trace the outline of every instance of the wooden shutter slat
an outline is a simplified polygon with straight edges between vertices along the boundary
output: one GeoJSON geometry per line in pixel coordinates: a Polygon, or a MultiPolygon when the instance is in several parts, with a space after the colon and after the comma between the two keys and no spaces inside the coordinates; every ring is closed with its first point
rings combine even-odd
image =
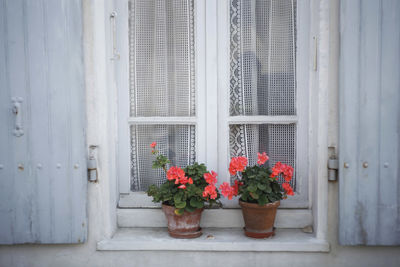
{"type": "Polygon", "coordinates": [[[398,30],[400,19],[399,15],[400,7],[398,1],[344,1],[341,5],[340,111],[340,151],[339,238],[340,243],[344,245],[395,245],[400,243],[400,233],[396,226],[399,220],[398,203],[399,195],[398,191],[399,177],[398,163],[399,155],[399,127],[400,115],[399,111],[400,97],[399,68],[399,54],[400,42],[398,30]],[[348,169],[343,166],[348,163],[348,169]]]}
{"type": "Polygon", "coordinates": [[[1,125],[7,125],[1,129],[0,165],[3,160],[9,169],[5,172],[0,171],[0,200],[6,200],[6,204],[0,206],[0,244],[39,243],[83,243],[87,237],[86,200],[87,172],[86,165],[85,134],[85,94],[83,70],[82,33],[82,4],[80,0],[42,1],[16,0],[18,1],[1,1],[1,40],[0,53],[6,57],[0,57],[0,63],[5,70],[0,77],[0,85],[2,89],[2,106],[0,120],[1,125]],[[12,136],[12,129],[15,119],[10,112],[11,96],[19,96],[23,98],[22,108],[24,135],[20,137],[12,136]],[[19,163],[24,164],[24,171],[17,168],[19,163]]]}

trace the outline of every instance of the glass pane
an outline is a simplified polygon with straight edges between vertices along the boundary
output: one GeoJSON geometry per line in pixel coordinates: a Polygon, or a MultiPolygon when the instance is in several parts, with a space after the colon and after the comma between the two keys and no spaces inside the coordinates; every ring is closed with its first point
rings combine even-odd
{"type": "MultiPolygon", "coordinates": [[[[270,158],[267,162],[270,167],[280,160],[283,163],[291,165],[294,169],[294,176],[290,183],[292,187],[296,190],[296,125],[294,124],[285,125],[279,124],[265,124],[257,125],[244,124],[240,125],[230,125],[230,157],[244,156],[249,159],[249,165],[255,165],[257,161],[257,152],[266,152],[270,158]]],[[[282,182],[284,181],[281,176],[278,181],[282,182]]]]}
{"type": "Polygon", "coordinates": [[[184,167],[195,162],[196,157],[195,152],[195,126],[183,125],[133,125],[131,128],[131,191],[144,191],[148,189],[149,185],[154,184],[161,185],[166,179],[165,173],[160,169],[152,169],[152,162],[155,158],[155,155],[152,155],[150,145],[153,142],[157,142],[157,149],[162,154],[168,157],[171,162],[171,166],[179,166],[184,167]]]}
{"type": "Polygon", "coordinates": [[[231,54],[230,104],[230,115],[296,115],[296,109],[296,62],[296,0],[231,0],[230,12],[231,20],[230,30],[231,54]]]}
{"type": "Polygon", "coordinates": [[[193,0],[130,0],[129,7],[130,85],[131,116],[195,116],[194,61],[194,23],[193,0]]]}

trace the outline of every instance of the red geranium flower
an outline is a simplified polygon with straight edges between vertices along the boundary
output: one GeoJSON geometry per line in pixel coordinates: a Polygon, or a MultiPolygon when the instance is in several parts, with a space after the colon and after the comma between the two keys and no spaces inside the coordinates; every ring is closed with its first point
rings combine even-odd
{"type": "Polygon", "coordinates": [[[179,180],[184,177],[185,177],[185,173],[182,169],[178,167],[172,166],[167,172],[167,179],[171,181],[172,180],[176,180],[175,184],[179,183],[179,180]]]}
{"type": "Polygon", "coordinates": [[[232,158],[230,163],[229,170],[230,174],[235,176],[238,171],[242,172],[244,170],[248,163],[248,161],[246,157],[236,157],[232,158]]]}
{"type": "Polygon", "coordinates": [[[186,186],[183,184],[178,187],[180,189],[186,189],[186,186]]]}
{"type": "Polygon", "coordinates": [[[203,192],[203,197],[210,197],[208,198],[214,199],[218,196],[217,194],[215,185],[211,184],[207,185],[209,186],[206,186],[203,192]]]}
{"type": "Polygon", "coordinates": [[[180,183],[184,185],[185,184],[189,182],[188,177],[184,176],[182,177],[180,177],[180,178],[176,180],[175,184],[180,183]]]}
{"type": "Polygon", "coordinates": [[[230,200],[234,197],[232,196],[237,196],[240,183],[236,180],[234,186],[230,186],[227,182],[222,183],[219,188],[221,190],[221,194],[225,197],[226,197],[230,200]]]}
{"type": "Polygon", "coordinates": [[[281,162],[277,162],[272,169],[272,172],[270,176],[271,177],[273,178],[279,175],[282,171],[282,164],[281,162]]]}
{"type": "Polygon", "coordinates": [[[204,173],[204,177],[207,183],[209,184],[213,184],[217,183],[217,179],[216,178],[218,174],[216,173],[217,172],[211,171],[211,173],[204,173]]]}
{"type": "Polygon", "coordinates": [[[269,158],[266,153],[266,152],[261,153],[263,154],[257,153],[258,157],[257,164],[262,165],[266,162],[269,158]]]}
{"type": "Polygon", "coordinates": [[[285,164],[282,168],[282,172],[285,180],[288,182],[292,179],[293,173],[293,168],[290,166],[285,164]]]}
{"type": "Polygon", "coordinates": [[[285,191],[287,195],[292,195],[290,196],[294,195],[293,189],[292,188],[289,183],[284,183],[283,182],[282,187],[285,191]]]}
{"type": "Polygon", "coordinates": [[[154,142],[150,144],[150,147],[154,149],[157,144],[158,143],[154,142]]]}
{"type": "Polygon", "coordinates": [[[235,180],[235,183],[232,187],[233,195],[236,196],[238,195],[239,189],[240,186],[244,184],[243,183],[238,181],[239,180],[235,180]]]}

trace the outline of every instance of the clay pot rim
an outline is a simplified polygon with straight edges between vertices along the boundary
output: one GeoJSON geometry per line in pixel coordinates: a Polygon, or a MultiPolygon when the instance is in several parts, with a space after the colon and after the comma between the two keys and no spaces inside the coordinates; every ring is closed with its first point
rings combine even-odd
{"type": "Polygon", "coordinates": [[[276,207],[280,206],[280,200],[278,200],[274,202],[265,204],[266,205],[261,206],[257,203],[251,203],[243,201],[239,199],[239,205],[242,207],[244,207],[256,209],[275,208],[278,208],[276,207]]]}
{"type": "MultiPolygon", "coordinates": [[[[165,209],[170,209],[171,211],[171,208],[174,212],[175,208],[176,210],[175,206],[173,206],[166,204],[162,203],[162,207],[165,207],[165,209]]],[[[204,210],[204,206],[203,208],[198,208],[195,210],[191,212],[190,212],[186,210],[183,212],[188,213],[192,213],[200,211],[203,211],[204,210]]]]}

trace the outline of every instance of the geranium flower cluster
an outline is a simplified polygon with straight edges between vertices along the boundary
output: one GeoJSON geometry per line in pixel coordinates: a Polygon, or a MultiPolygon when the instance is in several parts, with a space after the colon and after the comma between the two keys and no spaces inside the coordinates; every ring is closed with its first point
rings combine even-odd
{"type": "Polygon", "coordinates": [[[262,165],[267,161],[268,161],[269,157],[267,156],[266,152],[261,153],[263,154],[257,153],[258,157],[257,164],[262,165]]]}
{"type": "Polygon", "coordinates": [[[217,179],[216,178],[218,174],[216,172],[212,171],[210,172],[212,173],[206,173],[204,174],[204,178],[208,184],[204,189],[203,193],[203,197],[212,199],[216,199],[218,195],[217,193],[215,184],[217,183],[217,179]]]}
{"type": "Polygon", "coordinates": [[[271,178],[275,178],[276,179],[279,174],[283,174],[284,179],[288,182],[292,179],[293,175],[293,169],[291,166],[284,164],[280,163],[282,162],[277,162],[272,169],[272,172],[270,176],[271,178]]]}
{"type": "MultiPolygon", "coordinates": [[[[293,169],[291,166],[277,162],[272,169],[272,173],[271,173],[270,177],[276,180],[279,175],[282,174],[286,182],[282,184],[282,187],[285,191],[287,195],[294,195],[293,189],[288,182],[292,179],[293,175],[293,169]]],[[[233,197],[238,195],[239,188],[243,183],[235,179],[235,183],[232,187],[227,181],[220,185],[219,189],[221,190],[221,194],[231,200],[233,197]]],[[[248,164],[248,159],[245,157],[235,157],[231,159],[229,167],[229,171],[231,175],[235,175],[239,172],[243,172],[248,164]]],[[[268,155],[264,152],[262,153],[257,153],[258,157],[257,164],[262,165],[269,159],[268,155]]]]}
{"type": "Polygon", "coordinates": [[[241,172],[244,170],[248,163],[248,161],[246,157],[234,157],[236,158],[232,158],[230,163],[229,170],[230,174],[235,176],[238,171],[241,172]]]}
{"type": "Polygon", "coordinates": [[[235,184],[232,186],[231,186],[226,182],[220,185],[219,189],[221,190],[221,194],[225,197],[227,197],[230,201],[233,197],[238,195],[239,187],[244,183],[237,181],[239,180],[235,180],[235,184]]]}
{"type": "Polygon", "coordinates": [[[170,181],[175,180],[175,184],[182,184],[177,188],[184,189],[186,188],[186,184],[193,184],[193,182],[192,178],[188,178],[185,174],[184,170],[179,167],[173,166],[167,171],[167,179],[170,181]]]}
{"type": "Polygon", "coordinates": [[[282,187],[285,191],[287,195],[294,195],[293,189],[292,188],[289,183],[293,176],[293,169],[291,166],[284,164],[280,163],[282,162],[277,162],[272,169],[272,172],[270,176],[272,178],[277,179],[277,178],[281,173],[286,182],[282,184],[282,187]]]}
{"type": "Polygon", "coordinates": [[[294,195],[293,189],[292,188],[289,183],[284,183],[283,182],[282,187],[286,192],[287,195],[294,195]]]}

